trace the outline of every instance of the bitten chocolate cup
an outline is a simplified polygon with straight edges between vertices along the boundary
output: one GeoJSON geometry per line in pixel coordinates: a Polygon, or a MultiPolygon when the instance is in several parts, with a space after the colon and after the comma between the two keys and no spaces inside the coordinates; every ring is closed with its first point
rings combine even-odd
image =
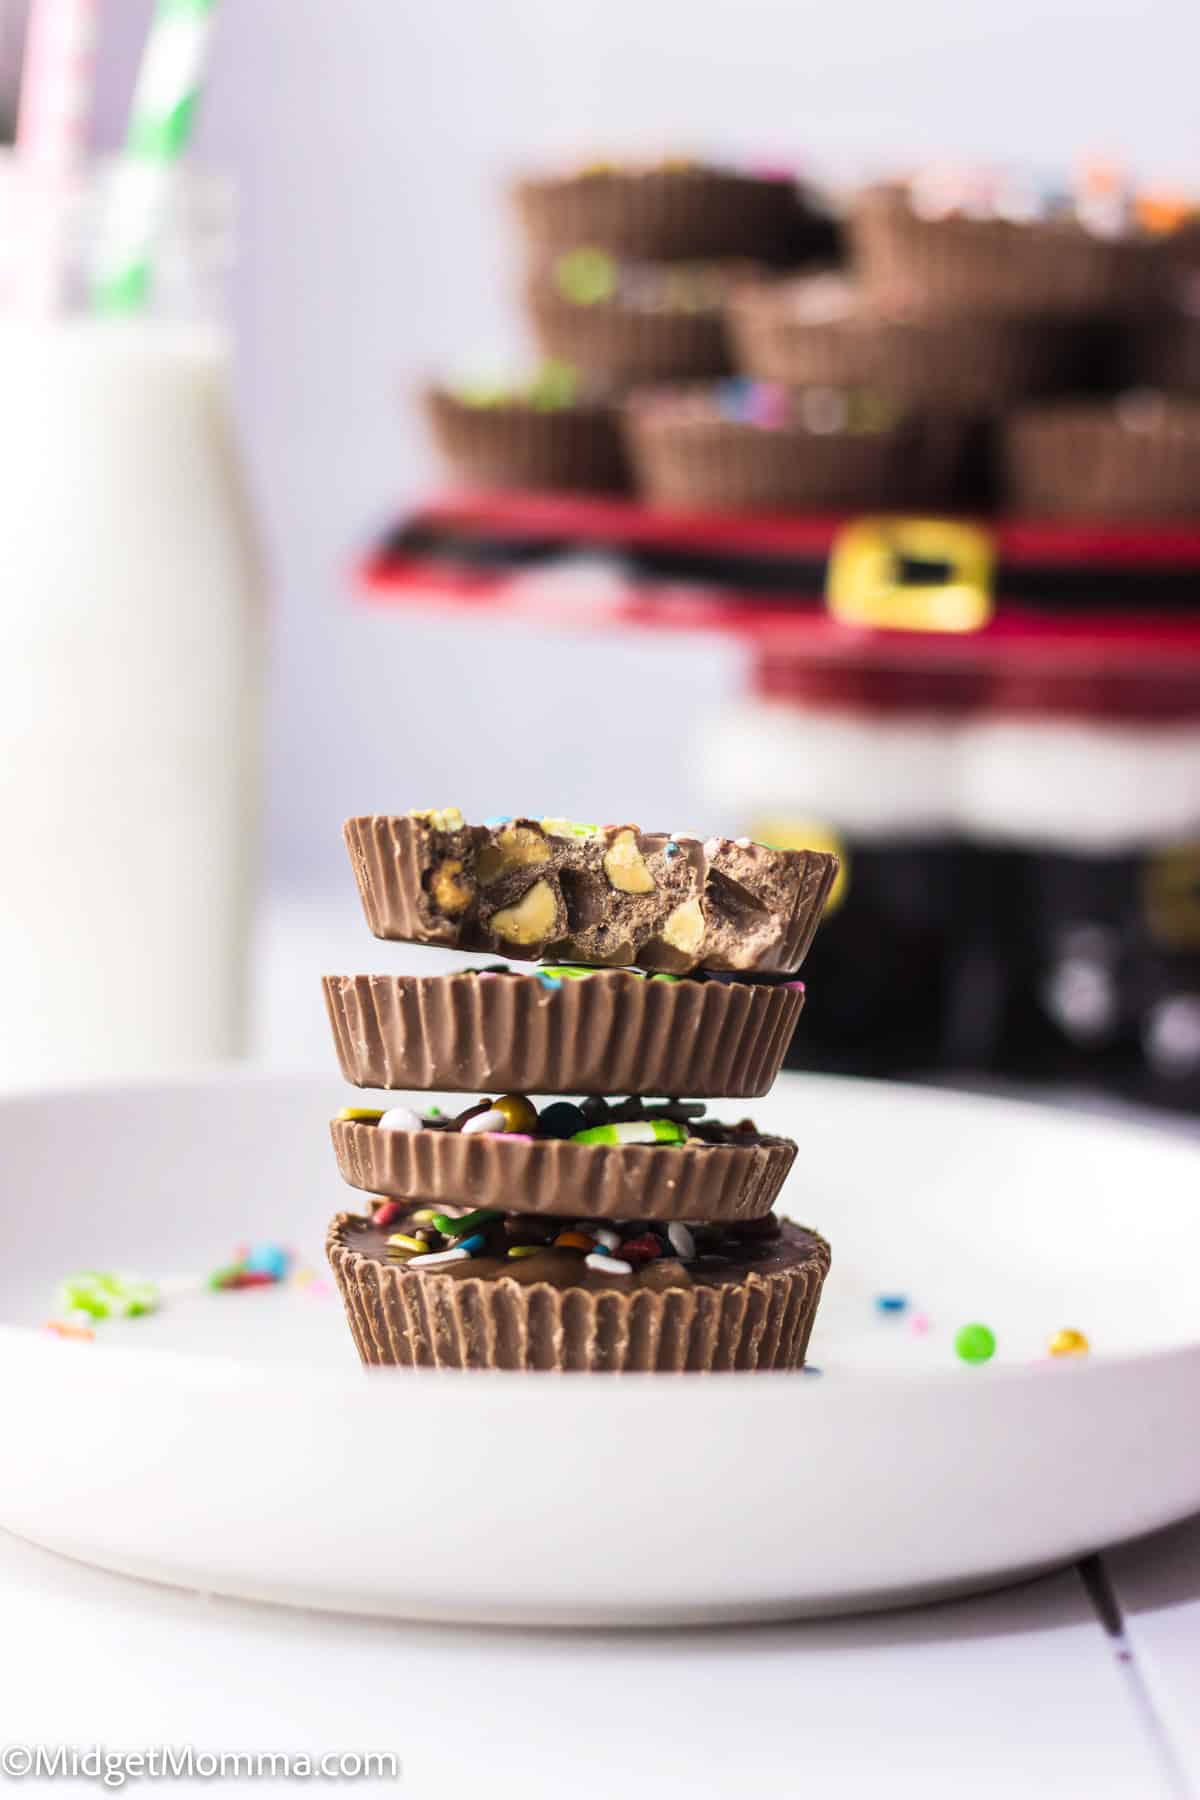
{"type": "Polygon", "coordinates": [[[693,165],[640,170],[613,168],[519,181],[513,191],[517,213],[533,254],[594,244],[624,257],[658,260],[745,256],[774,260],[802,252],[822,237],[823,225],[807,209],[792,182],[693,165]]]}
{"type": "Polygon", "coordinates": [[[633,825],[592,828],[560,820],[510,819],[491,826],[468,825],[455,808],[436,812],[362,816],[346,821],[345,836],[369,929],[381,939],[434,944],[497,956],[686,974],[697,968],[734,973],[793,973],[807,953],[837,872],[837,858],[817,850],[780,851],[745,839],[699,839],[689,835],[645,832],[633,825]]]}
{"type": "Polygon", "coordinates": [[[342,1073],[356,1087],[486,1093],[680,1095],[696,1098],[760,1096],[771,1088],[805,1001],[801,984],[760,985],[742,982],[648,980],[628,971],[597,970],[579,979],[472,971],[428,976],[326,976],[324,992],[342,1073]]]}
{"type": "Polygon", "coordinates": [[[435,442],[445,462],[459,480],[474,486],[536,490],[623,492],[629,488],[629,476],[615,407],[584,401],[547,409],[516,398],[485,406],[471,405],[448,390],[436,388],[425,393],[425,405],[435,442]]]}
{"type": "Polygon", "coordinates": [[[663,1260],[629,1276],[609,1276],[588,1269],[572,1254],[551,1252],[513,1264],[478,1258],[441,1269],[407,1268],[387,1259],[384,1234],[356,1215],[341,1213],[331,1223],[326,1249],[361,1360],[365,1365],[458,1369],[606,1373],[767,1372],[799,1369],[803,1364],[830,1258],[829,1246],[815,1234],[783,1220],[780,1235],[768,1244],[751,1246],[719,1267],[663,1260]]]}
{"type": "Polygon", "coordinates": [[[682,1145],[626,1143],[608,1145],[427,1127],[409,1131],[384,1130],[372,1123],[334,1119],[330,1127],[340,1173],[349,1186],[377,1195],[526,1213],[592,1219],[749,1221],[769,1214],[798,1151],[791,1140],[702,1123],[696,1133],[727,1132],[728,1141],[711,1142],[699,1134],[682,1145]]]}

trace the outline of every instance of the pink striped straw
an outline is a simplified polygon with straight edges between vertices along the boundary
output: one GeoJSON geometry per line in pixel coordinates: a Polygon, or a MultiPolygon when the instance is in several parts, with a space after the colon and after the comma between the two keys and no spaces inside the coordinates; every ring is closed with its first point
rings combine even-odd
{"type": "Polygon", "coordinates": [[[25,216],[17,243],[16,302],[24,312],[52,313],[61,301],[66,268],[71,208],[86,148],[92,99],[97,0],[34,0],[31,10],[17,124],[18,173],[25,216]]]}

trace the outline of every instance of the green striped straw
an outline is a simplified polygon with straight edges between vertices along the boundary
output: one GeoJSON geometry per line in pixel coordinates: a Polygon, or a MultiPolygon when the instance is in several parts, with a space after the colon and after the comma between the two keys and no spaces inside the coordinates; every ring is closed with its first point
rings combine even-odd
{"type": "Polygon", "coordinates": [[[152,284],[154,256],[165,215],[176,164],[190,137],[208,54],[215,0],[158,0],[134,92],[124,156],[117,172],[94,278],[93,299],[97,312],[129,314],[144,307],[152,284]]]}

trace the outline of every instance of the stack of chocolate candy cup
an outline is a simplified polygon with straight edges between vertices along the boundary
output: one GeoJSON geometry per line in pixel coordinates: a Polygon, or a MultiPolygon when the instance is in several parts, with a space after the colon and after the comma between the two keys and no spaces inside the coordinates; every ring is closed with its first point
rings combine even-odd
{"type": "Polygon", "coordinates": [[[327,1249],[360,1356],[367,1365],[598,1372],[798,1369],[802,1364],[830,1255],[822,1238],[771,1213],[798,1148],[789,1140],[706,1119],[706,1098],[765,1094],[774,1080],[803,1004],[803,985],[791,978],[807,950],[837,870],[833,856],[725,840],[519,817],[473,827],[451,810],[351,819],[345,832],[368,922],[376,936],[526,959],[561,959],[523,970],[494,964],[438,976],[327,976],[324,989],[343,1075],[356,1086],[478,1095],[461,1110],[346,1107],[331,1126],[342,1178],[372,1198],[333,1219],[327,1249]],[[534,1104],[528,1095],[586,1097],[534,1104]]]}

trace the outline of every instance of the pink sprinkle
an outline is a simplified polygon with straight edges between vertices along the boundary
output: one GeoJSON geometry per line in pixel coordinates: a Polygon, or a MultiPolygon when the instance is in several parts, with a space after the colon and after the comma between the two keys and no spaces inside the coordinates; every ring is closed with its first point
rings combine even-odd
{"type": "Polygon", "coordinates": [[[321,1298],[327,1296],[331,1291],[329,1282],[320,1278],[315,1278],[306,1284],[305,1290],[310,1296],[321,1298]]]}
{"type": "Polygon", "coordinates": [[[806,985],[804,981],[800,980],[792,980],[783,984],[786,989],[796,991],[803,993],[806,991],[806,985]]]}
{"type": "Polygon", "coordinates": [[[922,1313],[913,1315],[910,1321],[910,1329],[915,1335],[924,1336],[933,1328],[928,1316],[922,1313]]]}
{"type": "Polygon", "coordinates": [[[529,1134],[505,1132],[497,1132],[485,1134],[498,1136],[509,1142],[518,1143],[529,1143],[533,1142],[533,1137],[529,1134]]]}

